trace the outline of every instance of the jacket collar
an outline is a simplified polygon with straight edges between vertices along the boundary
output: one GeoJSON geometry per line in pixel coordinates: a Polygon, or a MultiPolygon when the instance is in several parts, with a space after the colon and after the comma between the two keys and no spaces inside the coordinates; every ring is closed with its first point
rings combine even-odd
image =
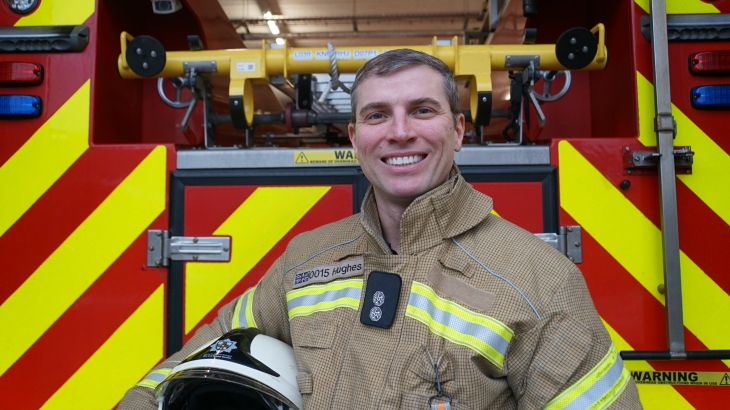
{"type": "MultiPolygon", "coordinates": [[[[448,181],[415,199],[404,212],[400,224],[400,254],[411,255],[419,253],[442,242],[442,240],[457,236],[479,224],[490,214],[493,204],[492,199],[474,190],[470,184],[464,180],[455,164],[454,164],[448,181]]],[[[371,186],[368,190],[363,201],[360,222],[368,236],[369,248],[373,250],[378,249],[383,253],[391,253],[383,237],[376,202],[371,186]]]]}

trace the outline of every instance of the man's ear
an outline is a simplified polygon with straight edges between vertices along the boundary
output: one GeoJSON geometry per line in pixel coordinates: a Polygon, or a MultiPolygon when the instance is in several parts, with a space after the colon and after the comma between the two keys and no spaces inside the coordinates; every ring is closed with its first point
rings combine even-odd
{"type": "Polygon", "coordinates": [[[455,137],[456,139],[454,147],[455,152],[459,152],[462,148],[463,140],[465,129],[465,118],[463,114],[459,113],[455,118],[455,137]]]}
{"type": "Polygon", "coordinates": [[[351,123],[348,124],[348,129],[349,139],[353,148],[355,152],[356,158],[357,156],[357,147],[355,141],[356,137],[356,133],[355,124],[351,122],[351,123]]]}

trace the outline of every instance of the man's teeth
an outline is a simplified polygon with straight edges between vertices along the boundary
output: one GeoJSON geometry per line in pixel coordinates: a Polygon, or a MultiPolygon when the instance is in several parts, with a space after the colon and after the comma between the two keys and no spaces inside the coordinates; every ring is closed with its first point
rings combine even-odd
{"type": "Polygon", "coordinates": [[[388,158],[384,161],[389,165],[407,165],[419,162],[424,159],[424,155],[415,155],[414,156],[396,157],[388,158]]]}

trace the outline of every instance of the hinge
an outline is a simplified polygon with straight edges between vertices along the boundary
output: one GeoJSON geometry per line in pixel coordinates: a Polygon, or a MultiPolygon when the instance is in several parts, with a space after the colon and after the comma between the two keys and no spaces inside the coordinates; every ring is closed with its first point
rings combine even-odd
{"type": "Polygon", "coordinates": [[[148,230],[147,265],[156,267],[165,266],[169,266],[170,260],[185,261],[210,261],[225,262],[230,261],[230,237],[183,237],[177,236],[169,237],[169,232],[165,230],[148,230]]]}
{"type": "Polygon", "coordinates": [[[566,256],[572,262],[577,264],[582,262],[582,231],[580,226],[564,226],[559,228],[559,233],[537,233],[535,236],[554,247],[566,256]]]}

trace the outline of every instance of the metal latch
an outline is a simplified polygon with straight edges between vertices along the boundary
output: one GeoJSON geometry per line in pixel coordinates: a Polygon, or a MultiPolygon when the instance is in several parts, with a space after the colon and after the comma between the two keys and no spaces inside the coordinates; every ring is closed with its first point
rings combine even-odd
{"type": "MultiPolygon", "coordinates": [[[[661,154],[655,151],[633,151],[627,145],[624,149],[623,160],[625,169],[627,174],[638,174],[645,170],[650,170],[655,173],[657,172],[659,161],[661,154]]],[[[694,153],[688,145],[684,147],[675,147],[673,150],[675,169],[676,174],[691,174],[692,170],[694,153]]]]}
{"type": "Polygon", "coordinates": [[[165,266],[169,266],[170,260],[183,261],[212,261],[225,262],[230,261],[230,237],[181,237],[177,236],[169,237],[169,232],[164,230],[148,230],[147,265],[156,267],[165,266]]]}
{"type": "Polygon", "coordinates": [[[554,247],[562,253],[567,256],[570,261],[577,264],[582,262],[582,231],[580,226],[564,226],[559,228],[559,233],[537,233],[535,236],[554,247]]]}

